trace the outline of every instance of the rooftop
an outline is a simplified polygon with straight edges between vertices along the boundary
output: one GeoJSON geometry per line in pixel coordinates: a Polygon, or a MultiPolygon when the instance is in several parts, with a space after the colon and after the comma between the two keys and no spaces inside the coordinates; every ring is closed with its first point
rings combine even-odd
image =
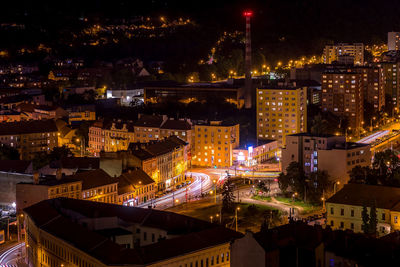
{"type": "Polygon", "coordinates": [[[3,172],[8,172],[19,173],[24,174],[30,172],[29,167],[31,167],[31,161],[17,160],[0,160],[0,171],[3,172]]]}
{"type": "Polygon", "coordinates": [[[214,224],[171,212],[122,206],[97,202],[63,198],[42,201],[23,210],[40,229],[66,242],[108,265],[141,264],[148,264],[172,258],[225,243],[242,236],[241,234],[214,224]],[[146,227],[162,229],[173,235],[179,235],[162,241],[135,249],[128,249],[109,240],[105,235],[110,234],[124,234],[112,227],[104,233],[93,231],[81,225],[79,220],[116,217],[126,225],[135,224],[146,227]]]}
{"type": "Polygon", "coordinates": [[[82,190],[85,190],[111,184],[118,183],[117,179],[112,177],[105,172],[104,170],[100,169],[90,171],[80,172],[74,175],[68,176],[64,179],[68,180],[71,179],[77,180],[81,180],[82,182],[82,190]]]}
{"type": "Polygon", "coordinates": [[[368,185],[364,184],[348,183],[350,184],[345,184],[343,188],[325,202],[330,203],[349,205],[356,206],[361,206],[365,205],[370,206],[372,202],[376,202],[377,208],[386,209],[393,209],[396,205],[396,210],[400,211],[400,209],[397,209],[399,205],[397,205],[400,201],[400,188],[376,185],[368,185]]]}
{"type": "Polygon", "coordinates": [[[50,165],[51,168],[56,168],[75,169],[99,169],[100,167],[100,158],[82,157],[64,157],[59,160],[51,162],[50,165]]]}
{"type": "Polygon", "coordinates": [[[12,135],[25,134],[38,133],[57,132],[57,128],[54,120],[34,120],[32,121],[9,122],[7,123],[0,123],[0,135],[12,135]]]}
{"type": "Polygon", "coordinates": [[[180,120],[168,119],[170,120],[166,120],[161,126],[161,129],[181,130],[191,130],[191,124],[186,120],[180,120]]]}

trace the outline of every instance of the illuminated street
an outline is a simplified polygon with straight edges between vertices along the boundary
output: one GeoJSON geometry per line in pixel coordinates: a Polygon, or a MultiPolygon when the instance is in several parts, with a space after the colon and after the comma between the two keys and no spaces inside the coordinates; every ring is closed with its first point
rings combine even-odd
{"type": "Polygon", "coordinates": [[[25,253],[25,243],[19,243],[4,251],[0,253],[0,267],[23,266],[19,262],[17,266],[17,262],[21,260],[21,256],[25,253]]]}

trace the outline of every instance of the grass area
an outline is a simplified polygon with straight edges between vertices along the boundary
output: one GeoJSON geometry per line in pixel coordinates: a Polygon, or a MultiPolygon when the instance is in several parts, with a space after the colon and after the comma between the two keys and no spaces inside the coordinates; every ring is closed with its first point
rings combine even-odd
{"type": "Polygon", "coordinates": [[[257,200],[265,201],[269,202],[273,199],[269,196],[256,195],[252,196],[252,199],[257,200]]]}
{"type": "Polygon", "coordinates": [[[275,197],[276,200],[283,203],[300,207],[303,209],[302,213],[304,214],[311,213],[320,209],[321,208],[319,205],[315,205],[308,203],[306,203],[297,199],[293,202],[293,199],[291,198],[279,197],[275,197]]]}
{"type": "MultiPolygon", "coordinates": [[[[272,216],[274,218],[272,222],[273,225],[277,225],[281,224],[280,218],[282,214],[280,210],[263,205],[243,203],[235,203],[235,207],[239,207],[238,216],[239,224],[239,230],[243,232],[247,229],[254,231],[259,231],[261,224],[267,216],[272,216]]],[[[220,214],[221,206],[220,204],[200,203],[191,203],[188,205],[179,205],[167,210],[170,211],[211,222],[211,215],[213,218],[213,222],[218,223],[220,222],[220,214]]],[[[235,211],[223,214],[222,220],[222,224],[230,227],[234,227],[234,221],[235,211]]]]}

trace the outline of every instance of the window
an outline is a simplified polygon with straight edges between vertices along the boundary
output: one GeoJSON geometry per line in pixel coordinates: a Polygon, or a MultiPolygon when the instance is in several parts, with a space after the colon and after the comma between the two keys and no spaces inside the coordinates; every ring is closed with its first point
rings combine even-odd
{"type": "Polygon", "coordinates": [[[354,210],[351,210],[351,217],[354,217],[354,210]]]}
{"type": "Polygon", "coordinates": [[[334,213],[334,209],[335,208],[331,207],[330,212],[333,216],[334,213]]]}
{"type": "Polygon", "coordinates": [[[341,216],[344,216],[344,209],[342,207],[341,212],[341,216]]]}
{"type": "Polygon", "coordinates": [[[344,222],[340,222],[340,228],[344,228],[344,222]]]}
{"type": "Polygon", "coordinates": [[[146,241],[147,239],[147,233],[146,232],[142,233],[145,234],[143,236],[143,240],[146,241]]]}
{"type": "Polygon", "coordinates": [[[335,221],[331,220],[330,225],[333,226],[334,226],[334,222],[335,221]]]}
{"type": "Polygon", "coordinates": [[[354,230],[354,223],[351,223],[350,226],[351,230],[354,230]]]}
{"type": "Polygon", "coordinates": [[[152,242],[155,242],[155,235],[156,234],[152,233],[152,242]]]}

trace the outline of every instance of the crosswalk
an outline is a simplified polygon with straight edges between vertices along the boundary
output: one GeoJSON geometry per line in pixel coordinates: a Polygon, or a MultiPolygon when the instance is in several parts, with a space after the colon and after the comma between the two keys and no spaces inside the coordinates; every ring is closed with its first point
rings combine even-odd
{"type": "Polygon", "coordinates": [[[0,267],[18,267],[18,266],[13,264],[9,265],[10,264],[6,264],[4,265],[0,265],[0,267]]]}

